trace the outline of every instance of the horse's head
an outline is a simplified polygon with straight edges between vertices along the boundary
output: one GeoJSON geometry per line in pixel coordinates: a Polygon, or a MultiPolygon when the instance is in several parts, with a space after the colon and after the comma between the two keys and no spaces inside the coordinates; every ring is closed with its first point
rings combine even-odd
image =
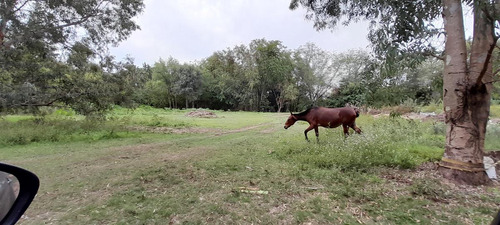
{"type": "Polygon", "coordinates": [[[286,122],[285,121],[284,129],[286,129],[293,125],[297,120],[296,116],[291,113],[291,114],[288,118],[286,122]]]}

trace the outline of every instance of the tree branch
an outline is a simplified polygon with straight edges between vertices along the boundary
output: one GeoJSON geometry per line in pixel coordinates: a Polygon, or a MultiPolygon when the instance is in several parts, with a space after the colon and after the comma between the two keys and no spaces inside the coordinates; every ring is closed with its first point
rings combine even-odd
{"type": "Polygon", "coordinates": [[[423,56],[431,56],[439,60],[440,60],[444,61],[445,59],[446,58],[442,55],[436,55],[435,53],[431,52],[425,52],[424,51],[423,56]]]}
{"type": "Polygon", "coordinates": [[[34,104],[24,103],[19,104],[19,106],[27,107],[29,106],[33,106],[37,107],[42,106],[50,106],[55,102],[61,99],[62,98],[57,98],[49,102],[45,103],[38,103],[34,104]]]}
{"type": "Polygon", "coordinates": [[[67,27],[81,24],[85,22],[90,18],[95,16],[97,15],[94,14],[90,15],[80,18],[79,19],[72,22],[67,22],[69,23],[59,25],[57,26],[44,29],[42,30],[58,29],[67,27]]]}
{"type": "Polygon", "coordinates": [[[500,81],[500,80],[494,80],[492,81],[486,82],[483,84],[487,84],[494,83],[500,81]]]}
{"type": "Polygon", "coordinates": [[[12,11],[13,14],[22,9],[27,3],[31,1],[32,0],[27,0],[16,9],[12,11]]]}
{"type": "Polygon", "coordinates": [[[480,85],[482,82],[482,80],[486,73],[488,69],[488,66],[490,62],[492,57],[493,51],[497,45],[497,40],[498,42],[499,37],[495,35],[495,28],[493,24],[495,20],[492,16],[489,11],[483,8],[481,10],[485,15],[491,23],[491,29],[490,31],[493,38],[493,42],[491,44],[489,49],[488,50],[486,58],[482,68],[478,77],[476,81],[476,85],[480,85]]]}
{"type": "Polygon", "coordinates": [[[480,85],[482,82],[482,80],[486,73],[488,68],[488,64],[490,63],[493,51],[499,38],[500,37],[495,36],[494,33],[494,29],[492,29],[493,35],[493,42],[488,50],[488,52],[484,63],[480,73],[476,81],[476,85],[480,85]]]}
{"type": "Polygon", "coordinates": [[[492,76],[494,77],[495,76],[499,73],[500,73],[500,69],[497,69],[497,70],[493,72],[492,76]]]}

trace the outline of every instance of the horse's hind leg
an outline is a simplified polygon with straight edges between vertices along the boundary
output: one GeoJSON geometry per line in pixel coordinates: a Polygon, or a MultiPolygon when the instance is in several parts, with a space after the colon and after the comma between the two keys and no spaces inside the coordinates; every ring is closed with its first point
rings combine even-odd
{"type": "Polygon", "coordinates": [[[343,124],[342,126],[343,126],[344,135],[346,138],[349,134],[349,127],[348,126],[343,124]]]}

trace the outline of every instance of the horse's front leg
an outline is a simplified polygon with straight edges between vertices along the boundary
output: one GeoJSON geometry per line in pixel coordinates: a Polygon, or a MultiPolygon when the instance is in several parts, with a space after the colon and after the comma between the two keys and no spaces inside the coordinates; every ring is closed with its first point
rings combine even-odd
{"type": "Polygon", "coordinates": [[[310,130],[312,130],[315,126],[311,124],[304,132],[305,136],[305,138],[309,143],[309,140],[307,134],[310,130]]]}
{"type": "Polygon", "coordinates": [[[361,134],[362,133],[361,129],[354,125],[354,128],[353,128],[357,134],[361,134]]]}
{"type": "Polygon", "coordinates": [[[362,133],[361,129],[356,126],[356,123],[354,123],[351,125],[350,126],[357,134],[361,134],[362,133]]]}

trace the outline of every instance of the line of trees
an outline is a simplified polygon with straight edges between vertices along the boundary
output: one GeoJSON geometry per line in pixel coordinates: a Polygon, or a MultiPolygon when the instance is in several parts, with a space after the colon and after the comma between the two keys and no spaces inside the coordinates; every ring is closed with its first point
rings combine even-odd
{"type": "MultiPolygon", "coordinates": [[[[426,104],[432,101],[438,101],[441,97],[442,81],[441,83],[442,61],[429,59],[414,69],[406,68],[395,71],[391,74],[382,72],[381,62],[365,51],[352,51],[347,53],[335,54],[323,50],[311,43],[306,44],[295,50],[289,50],[279,41],[273,40],[257,39],[246,45],[240,45],[217,52],[199,62],[182,64],[172,57],[165,60],[161,59],[151,66],[145,65],[141,68],[126,68],[144,77],[143,82],[132,96],[133,102],[157,107],[180,108],[198,107],[214,109],[256,111],[272,111],[277,112],[290,110],[297,111],[315,105],[333,106],[338,107],[348,104],[362,106],[371,106],[376,107],[400,104],[405,101],[410,100],[419,104],[426,104]]],[[[115,103],[124,105],[122,101],[115,103]]]]}
{"type": "Polygon", "coordinates": [[[277,112],[290,110],[297,111],[316,105],[340,107],[346,104],[377,107],[391,105],[397,105],[409,99],[420,104],[424,104],[441,99],[442,63],[438,60],[429,59],[416,68],[395,70],[390,74],[384,71],[381,62],[367,52],[359,50],[336,54],[321,49],[312,43],[308,43],[294,50],[290,50],[279,41],[275,40],[256,39],[247,45],[241,45],[215,52],[211,56],[194,63],[181,63],[174,58],[160,59],[152,65],[136,66],[131,57],[117,63],[112,57],[107,57],[97,63],[98,54],[83,43],[75,43],[64,60],[57,60],[55,56],[42,58],[29,51],[22,53],[15,62],[22,65],[0,71],[2,82],[0,86],[0,110],[5,112],[18,109],[36,111],[41,106],[69,106],[79,113],[89,116],[104,114],[113,104],[131,108],[140,105],[148,105],[160,108],[204,108],[228,110],[263,111],[277,112]]]}

